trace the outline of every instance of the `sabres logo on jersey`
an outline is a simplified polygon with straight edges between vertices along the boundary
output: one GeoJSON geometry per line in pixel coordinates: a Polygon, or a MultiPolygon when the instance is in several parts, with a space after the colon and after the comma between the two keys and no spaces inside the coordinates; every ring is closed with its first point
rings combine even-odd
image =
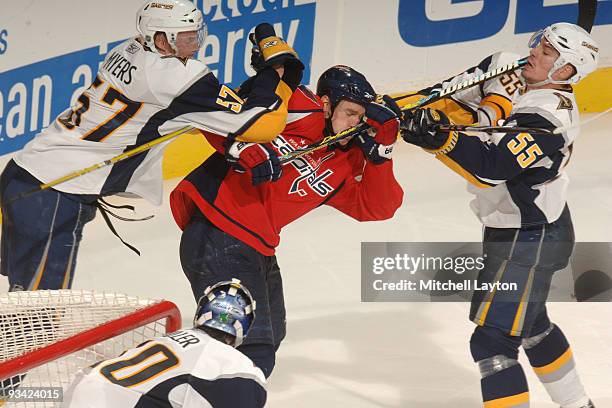
{"type": "Polygon", "coordinates": [[[126,52],[130,53],[131,54],[136,54],[141,48],[138,44],[134,43],[132,43],[126,48],[126,52]]]}
{"type": "Polygon", "coordinates": [[[264,49],[275,46],[278,44],[278,40],[270,40],[263,44],[262,48],[264,49]]]}
{"type": "Polygon", "coordinates": [[[554,93],[560,100],[558,107],[557,105],[557,110],[573,110],[573,105],[571,100],[567,97],[558,92],[554,92],[554,93]]]}

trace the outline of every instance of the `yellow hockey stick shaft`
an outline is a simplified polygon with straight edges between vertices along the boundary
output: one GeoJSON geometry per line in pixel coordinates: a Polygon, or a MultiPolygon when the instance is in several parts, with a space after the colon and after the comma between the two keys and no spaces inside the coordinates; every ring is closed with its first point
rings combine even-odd
{"type": "Polygon", "coordinates": [[[146,151],[157,145],[165,142],[188,132],[195,128],[191,126],[186,126],[182,128],[153,140],[102,162],[97,163],[91,166],[70,173],[49,182],[41,184],[35,189],[20,194],[10,199],[9,203],[28,196],[37,192],[45,190],[96,170],[116,163],[129,158],[146,151]]]}

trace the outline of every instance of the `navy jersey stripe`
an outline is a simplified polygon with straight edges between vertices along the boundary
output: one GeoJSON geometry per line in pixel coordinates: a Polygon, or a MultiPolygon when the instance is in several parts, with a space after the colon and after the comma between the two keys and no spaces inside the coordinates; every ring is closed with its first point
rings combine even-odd
{"type": "Polygon", "coordinates": [[[153,387],[139,399],[133,408],[166,408],[170,406],[169,397],[170,392],[179,385],[187,384],[199,394],[215,408],[258,408],[264,406],[267,396],[265,389],[256,381],[252,379],[240,377],[224,378],[220,378],[213,380],[206,380],[195,377],[188,374],[184,374],[166,380],[153,387]]]}

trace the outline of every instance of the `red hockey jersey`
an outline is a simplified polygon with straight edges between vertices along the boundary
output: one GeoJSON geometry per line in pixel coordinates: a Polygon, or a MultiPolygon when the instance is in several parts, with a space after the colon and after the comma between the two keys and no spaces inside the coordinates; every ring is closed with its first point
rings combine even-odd
{"type": "MultiPolygon", "coordinates": [[[[373,221],[391,218],[402,203],[403,191],[394,177],[391,160],[377,166],[366,160],[360,148],[356,146],[345,151],[338,149],[317,151],[285,164],[279,181],[252,186],[250,174],[235,172],[221,153],[216,152],[178,184],[170,196],[171,211],[179,227],[184,229],[197,209],[217,227],[252,247],[264,255],[272,256],[280,240],[280,231],[286,225],[321,205],[329,205],[359,221],[373,221]]],[[[300,87],[290,99],[287,125],[281,134],[269,144],[280,156],[322,139],[325,124],[322,101],[305,87],[300,87]]],[[[204,133],[209,142],[219,151],[223,150],[221,146],[223,139],[211,134],[204,133]]]]}

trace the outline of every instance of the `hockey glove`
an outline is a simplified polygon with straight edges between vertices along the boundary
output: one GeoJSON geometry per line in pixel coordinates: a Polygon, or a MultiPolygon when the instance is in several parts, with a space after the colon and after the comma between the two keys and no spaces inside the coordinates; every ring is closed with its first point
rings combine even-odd
{"type": "Polygon", "coordinates": [[[257,72],[263,69],[266,65],[262,55],[259,47],[255,38],[255,32],[249,34],[249,39],[252,44],[250,64],[253,69],[257,72]]]}
{"type": "Polygon", "coordinates": [[[301,81],[303,73],[304,66],[294,49],[290,46],[281,38],[277,36],[272,25],[265,23],[260,23],[255,29],[252,41],[257,50],[252,50],[251,63],[256,71],[268,66],[283,65],[284,67],[283,81],[294,91],[301,81]]]}
{"type": "Polygon", "coordinates": [[[282,174],[282,166],[277,155],[272,148],[264,144],[241,142],[234,142],[226,151],[225,155],[227,160],[237,172],[242,173],[247,172],[251,173],[252,184],[255,185],[265,182],[278,180],[282,174]]]}
{"type": "Polygon", "coordinates": [[[455,145],[458,136],[457,132],[445,132],[436,130],[437,126],[450,124],[450,121],[444,112],[428,108],[424,109],[418,109],[406,112],[402,121],[402,131],[401,136],[407,142],[421,147],[435,154],[444,154],[449,152],[455,145]]]}
{"type": "Polygon", "coordinates": [[[356,138],[357,142],[367,159],[374,164],[380,164],[391,159],[394,145],[397,139],[399,128],[399,121],[398,114],[400,110],[396,103],[387,95],[382,97],[382,104],[376,103],[370,103],[366,108],[366,121],[372,128],[360,133],[356,138]]]}

